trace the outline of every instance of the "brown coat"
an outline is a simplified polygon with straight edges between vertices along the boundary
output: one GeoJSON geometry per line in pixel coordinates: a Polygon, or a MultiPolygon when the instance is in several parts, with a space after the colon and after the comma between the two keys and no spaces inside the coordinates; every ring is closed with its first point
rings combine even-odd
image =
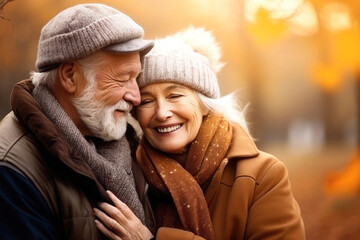
{"type": "MultiPolygon", "coordinates": [[[[287,170],[284,164],[273,156],[258,150],[254,143],[241,127],[234,127],[234,133],[232,141],[227,157],[223,160],[212,181],[206,191],[205,196],[209,206],[216,239],[223,240],[237,239],[258,240],[282,239],[287,240],[301,240],[305,239],[305,235],[304,226],[299,207],[292,194],[287,170]]],[[[187,231],[162,227],[159,230],[156,237],[157,240],[170,240],[203,239],[187,231]]]]}

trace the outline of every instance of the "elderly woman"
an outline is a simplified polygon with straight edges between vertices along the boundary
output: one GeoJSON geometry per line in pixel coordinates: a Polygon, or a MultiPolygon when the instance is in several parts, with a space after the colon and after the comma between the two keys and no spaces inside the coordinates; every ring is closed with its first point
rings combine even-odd
{"type": "MultiPolygon", "coordinates": [[[[248,132],[242,111],[238,108],[234,93],[221,98],[216,74],[221,68],[219,49],[210,32],[201,29],[189,28],[187,30],[157,41],[152,51],[145,56],[143,73],[138,78],[141,95],[141,103],[136,109],[136,115],[144,135],[137,150],[137,160],[149,185],[149,197],[153,206],[156,222],[156,239],[262,239],[305,239],[304,227],[299,207],[292,194],[287,171],[283,163],[270,154],[258,150],[248,132]]],[[[134,216],[128,208],[110,193],[116,207],[103,203],[99,204],[99,209],[94,210],[96,215],[101,221],[96,220],[99,229],[111,239],[144,239],[152,237],[148,230],[134,216]]]]}

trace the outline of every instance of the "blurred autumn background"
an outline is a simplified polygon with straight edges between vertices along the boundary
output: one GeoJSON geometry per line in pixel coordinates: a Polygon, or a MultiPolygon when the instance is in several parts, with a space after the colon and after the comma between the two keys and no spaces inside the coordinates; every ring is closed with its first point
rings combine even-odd
{"type": "MultiPolygon", "coordinates": [[[[360,112],[360,1],[346,0],[339,1],[319,0],[170,0],[124,0],[97,1],[114,7],[129,15],[145,29],[145,37],[150,39],[165,36],[192,25],[212,31],[223,51],[223,60],[227,63],[222,72],[218,75],[223,95],[238,89],[242,105],[249,104],[246,111],[252,134],[256,138],[259,148],[274,154],[287,165],[295,196],[301,207],[308,240],[331,239],[359,239],[360,233],[360,143],[360,112]]],[[[96,1],[52,0],[16,0],[8,1],[0,0],[0,12],[0,119],[10,111],[9,98],[12,87],[17,81],[28,78],[28,73],[34,69],[37,47],[37,43],[42,26],[61,10],[74,4],[96,1]]]]}

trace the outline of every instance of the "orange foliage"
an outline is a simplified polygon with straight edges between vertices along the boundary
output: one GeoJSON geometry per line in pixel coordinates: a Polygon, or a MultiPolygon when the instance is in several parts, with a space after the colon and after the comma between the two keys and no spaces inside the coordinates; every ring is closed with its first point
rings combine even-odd
{"type": "Polygon", "coordinates": [[[332,92],[336,90],[341,83],[344,74],[348,72],[358,72],[360,68],[360,32],[358,28],[354,28],[344,30],[332,33],[328,35],[327,43],[329,47],[326,52],[327,56],[327,63],[319,63],[311,69],[311,75],[314,82],[320,86],[324,91],[328,92],[332,92]]]}
{"type": "Polygon", "coordinates": [[[345,71],[358,69],[360,66],[360,33],[358,28],[352,28],[354,29],[349,29],[342,31],[336,33],[334,37],[333,52],[333,58],[337,65],[345,71]]]}
{"type": "Polygon", "coordinates": [[[327,64],[321,63],[316,64],[311,70],[312,72],[311,71],[312,80],[324,90],[327,92],[331,92],[335,91],[338,86],[340,85],[341,81],[342,73],[336,65],[332,63],[327,64]]]}
{"type": "Polygon", "coordinates": [[[258,8],[256,15],[256,20],[254,23],[250,22],[247,23],[247,27],[251,36],[253,36],[256,41],[261,44],[265,45],[269,43],[273,42],[284,36],[287,30],[286,20],[282,19],[272,19],[270,16],[270,12],[262,8],[258,8]]]}
{"type": "Polygon", "coordinates": [[[360,189],[360,146],[356,153],[345,168],[341,171],[337,172],[332,172],[327,175],[324,186],[327,193],[331,195],[341,196],[348,197],[354,196],[355,194],[359,193],[360,189]]]}

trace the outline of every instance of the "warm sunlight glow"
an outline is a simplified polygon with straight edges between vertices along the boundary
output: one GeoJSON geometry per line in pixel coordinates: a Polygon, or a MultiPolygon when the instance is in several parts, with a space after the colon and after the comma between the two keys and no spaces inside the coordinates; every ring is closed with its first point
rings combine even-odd
{"type": "Polygon", "coordinates": [[[264,9],[270,13],[270,17],[274,19],[279,19],[288,18],[295,14],[298,8],[302,5],[303,1],[304,0],[246,0],[245,3],[245,15],[248,21],[253,21],[255,20],[254,16],[257,11],[260,7],[264,9]]]}
{"type": "Polygon", "coordinates": [[[245,12],[244,13],[246,20],[250,22],[255,22],[256,20],[256,13],[261,6],[260,3],[260,1],[254,0],[245,0],[244,7],[245,12]]]}
{"type": "Polygon", "coordinates": [[[306,2],[300,7],[295,15],[290,19],[289,20],[291,24],[291,29],[295,34],[302,35],[308,35],[316,33],[318,30],[318,21],[316,15],[316,13],[312,5],[308,2],[306,2]]]}
{"type": "Polygon", "coordinates": [[[253,23],[259,21],[258,17],[259,9],[263,9],[264,11],[268,12],[269,19],[275,20],[288,20],[288,24],[290,28],[290,30],[296,34],[304,36],[305,35],[309,35],[317,32],[318,28],[318,23],[315,10],[310,2],[305,2],[301,0],[247,0],[245,2],[245,17],[248,22],[253,23]]]}
{"type": "Polygon", "coordinates": [[[322,9],[321,14],[321,18],[324,23],[325,27],[330,31],[337,31],[346,29],[351,27],[351,21],[349,7],[346,5],[341,3],[337,3],[333,2],[335,3],[330,3],[328,4],[322,9]]]}
{"type": "Polygon", "coordinates": [[[216,0],[190,0],[189,3],[191,3],[192,7],[187,10],[191,12],[193,11],[197,13],[198,14],[207,15],[205,14],[210,14],[216,16],[224,16],[228,15],[231,10],[234,10],[234,3],[233,5],[234,0],[220,0],[222,1],[216,0]],[[216,11],[213,10],[216,9],[216,11]]]}
{"type": "Polygon", "coordinates": [[[273,18],[286,18],[290,17],[295,14],[298,8],[302,5],[303,1],[304,0],[275,0],[277,1],[271,0],[264,0],[262,6],[273,14],[270,16],[273,18]]]}

